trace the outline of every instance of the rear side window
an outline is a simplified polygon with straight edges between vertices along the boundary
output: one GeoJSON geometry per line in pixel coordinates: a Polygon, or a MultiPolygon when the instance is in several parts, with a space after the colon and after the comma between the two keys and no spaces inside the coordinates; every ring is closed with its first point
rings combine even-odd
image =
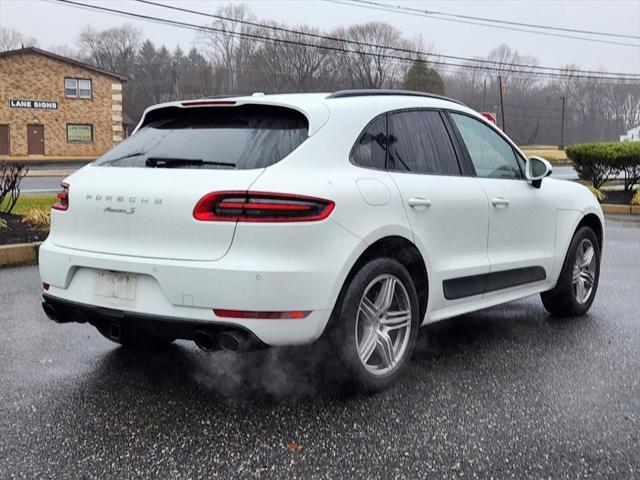
{"type": "Polygon", "coordinates": [[[145,125],[140,130],[93,163],[98,166],[133,167],[198,168],[219,169],[223,168],[242,169],[263,168],[277,163],[296,149],[308,136],[308,121],[304,115],[289,108],[255,105],[245,105],[236,107],[196,107],[184,108],[172,107],[149,112],[145,125]]]}
{"type": "Polygon", "coordinates": [[[356,165],[368,168],[381,169],[385,169],[387,141],[386,129],[386,115],[381,115],[372,121],[365,129],[354,146],[351,153],[351,161],[356,165]]]}
{"type": "Polygon", "coordinates": [[[460,169],[452,143],[444,123],[438,111],[416,110],[392,113],[388,116],[389,144],[389,170],[427,174],[452,175],[461,175],[460,169]]]}
{"type": "Polygon", "coordinates": [[[461,134],[470,156],[478,177],[483,178],[512,179],[521,179],[522,175],[515,152],[511,145],[497,133],[480,121],[466,115],[451,113],[452,118],[461,134]]]}

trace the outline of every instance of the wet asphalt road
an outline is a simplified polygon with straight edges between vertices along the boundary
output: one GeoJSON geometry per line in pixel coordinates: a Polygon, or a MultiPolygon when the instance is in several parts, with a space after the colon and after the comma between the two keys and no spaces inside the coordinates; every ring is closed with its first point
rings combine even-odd
{"type": "Polygon", "coordinates": [[[317,375],[319,359],[306,349],[277,350],[241,356],[202,353],[186,343],[178,343],[165,352],[131,352],[115,347],[86,325],[56,325],[45,319],[39,307],[39,281],[36,267],[0,270],[0,476],[4,478],[440,478],[640,478],[640,221],[621,217],[608,219],[601,284],[595,304],[587,317],[575,320],[550,319],[536,297],[442,322],[424,330],[413,364],[395,388],[374,396],[347,396],[328,379],[317,375]],[[293,441],[300,447],[290,452],[287,445],[293,441]]]}
{"type": "Polygon", "coordinates": [[[22,180],[21,185],[22,193],[27,194],[41,194],[56,193],[59,189],[64,177],[26,177],[22,180]]]}

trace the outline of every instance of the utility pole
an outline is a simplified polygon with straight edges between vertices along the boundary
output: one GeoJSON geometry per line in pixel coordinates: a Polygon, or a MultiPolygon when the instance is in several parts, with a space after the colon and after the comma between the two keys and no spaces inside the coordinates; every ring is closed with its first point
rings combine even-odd
{"type": "Polygon", "coordinates": [[[503,95],[503,91],[502,78],[500,74],[498,77],[499,82],[500,104],[501,109],[502,125],[502,129],[504,133],[507,133],[506,126],[504,111],[503,95]]]}
{"type": "Polygon", "coordinates": [[[560,97],[562,101],[562,105],[561,126],[560,148],[560,149],[564,149],[564,138],[565,118],[565,96],[560,97]]]}
{"type": "Polygon", "coordinates": [[[482,106],[481,111],[485,111],[486,90],[486,78],[484,78],[483,81],[483,89],[482,106]]]}

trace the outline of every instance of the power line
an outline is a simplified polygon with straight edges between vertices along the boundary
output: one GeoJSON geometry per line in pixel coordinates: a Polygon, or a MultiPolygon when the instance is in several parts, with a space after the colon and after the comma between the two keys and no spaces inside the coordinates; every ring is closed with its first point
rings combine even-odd
{"type": "Polygon", "coordinates": [[[373,5],[386,8],[392,8],[419,13],[426,15],[441,16],[450,17],[501,24],[534,28],[584,34],[640,40],[640,35],[632,35],[598,31],[577,29],[547,25],[519,22],[485,17],[481,17],[430,10],[423,10],[415,8],[396,5],[386,4],[369,0],[350,0],[354,3],[357,3],[369,5],[373,5]]]}
{"type": "Polygon", "coordinates": [[[348,39],[298,30],[224,16],[156,2],[149,0],[133,0],[139,3],[147,4],[176,11],[193,14],[259,28],[315,38],[325,40],[371,48],[377,48],[404,53],[417,55],[430,56],[470,62],[477,64],[487,64],[496,65],[501,67],[505,66],[554,71],[569,74],[569,73],[624,76],[632,78],[640,78],[640,74],[613,72],[606,72],[590,70],[582,70],[553,67],[547,67],[535,65],[529,65],[518,63],[506,62],[484,59],[478,59],[442,54],[432,54],[427,52],[411,49],[393,46],[374,44],[348,39]]]}
{"type": "Polygon", "coordinates": [[[497,29],[523,32],[546,36],[574,39],[598,43],[609,44],[636,48],[640,48],[640,43],[636,44],[592,38],[556,33],[539,31],[521,28],[498,25],[454,18],[449,18],[434,16],[418,9],[413,9],[396,5],[391,5],[374,2],[360,2],[360,0],[324,0],[333,3],[388,12],[393,12],[412,16],[416,16],[458,23],[482,26],[497,29]],[[349,3],[351,2],[359,2],[357,3],[349,3]]]}
{"type": "MultiPolygon", "coordinates": [[[[211,31],[225,35],[251,39],[257,41],[281,43],[314,48],[343,53],[351,53],[363,56],[373,56],[377,58],[384,58],[406,62],[442,65],[466,69],[472,69],[486,71],[493,71],[505,73],[511,73],[515,76],[522,75],[535,75],[562,78],[604,80],[618,81],[613,84],[620,84],[620,81],[625,82],[630,79],[604,75],[595,76],[563,74],[546,72],[538,72],[530,70],[516,70],[466,64],[457,64],[438,61],[429,61],[419,58],[411,58],[394,55],[379,53],[374,54],[361,51],[320,44],[312,44],[244,32],[231,32],[224,29],[193,24],[185,22],[131,12],[95,5],[85,4],[69,0],[50,0],[58,3],[80,8],[100,11],[119,16],[134,18],[199,31],[211,31]]],[[[629,86],[637,84],[624,83],[629,86]]]]}

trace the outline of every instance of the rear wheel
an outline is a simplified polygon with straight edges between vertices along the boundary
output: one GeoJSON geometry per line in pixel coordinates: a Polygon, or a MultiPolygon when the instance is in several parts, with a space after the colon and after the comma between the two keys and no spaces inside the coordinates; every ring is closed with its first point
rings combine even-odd
{"type": "Polygon", "coordinates": [[[169,338],[159,337],[139,330],[133,327],[129,326],[124,327],[117,324],[110,324],[108,325],[97,325],[95,326],[99,333],[106,338],[111,341],[126,347],[134,347],[149,348],[160,347],[171,344],[175,339],[169,338]]]}
{"type": "Polygon", "coordinates": [[[594,300],[598,285],[600,269],[600,247],[596,235],[590,227],[582,227],[575,234],[569,247],[556,287],[552,290],[540,294],[544,306],[551,314],[559,316],[578,316],[586,314],[594,300]]]}
{"type": "Polygon", "coordinates": [[[345,367],[349,377],[360,389],[368,391],[378,391],[384,389],[400,375],[413,353],[419,326],[417,293],[409,272],[398,262],[392,259],[380,258],[371,261],[363,266],[353,278],[348,286],[341,302],[337,307],[333,333],[333,342],[337,346],[341,362],[345,367]]]}

